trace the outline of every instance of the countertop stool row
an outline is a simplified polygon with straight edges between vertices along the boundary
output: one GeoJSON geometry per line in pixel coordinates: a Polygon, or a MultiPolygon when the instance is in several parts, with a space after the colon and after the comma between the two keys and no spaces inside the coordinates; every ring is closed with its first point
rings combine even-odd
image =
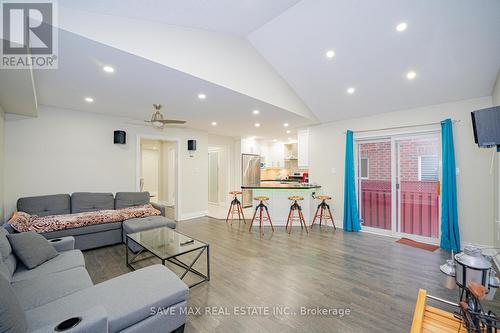
{"type": "MultiPolygon", "coordinates": [[[[300,196],[291,196],[287,198],[291,203],[286,225],[285,229],[290,234],[292,230],[293,221],[298,221],[302,229],[304,229],[308,233],[309,231],[299,202],[304,200],[304,198],[300,196]]],[[[249,229],[250,233],[255,222],[259,222],[259,230],[263,235],[262,227],[265,222],[269,223],[273,232],[274,232],[274,228],[268,208],[266,204],[269,200],[269,198],[265,196],[258,196],[253,199],[259,202],[255,209],[249,229]]],[[[326,227],[327,225],[327,221],[330,220],[334,229],[336,229],[330,206],[327,202],[332,199],[330,196],[322,195],[314,197],[321,201],[317,207],[312,223],[309,228],[312,229],[317,220],[319,219],[319,225],[322,226],[324,220],[326,227]]],[[[229,193],[233,198],[230,205],[226,220],[226,224],[229,220],[229,216],[231,215],[231,226],[232,224],[233,216],[237,213],[239,221],[243,220],[246,224],[242,206],[238,196],[243,194],[241,191],[233,191],[229,193]]]]}

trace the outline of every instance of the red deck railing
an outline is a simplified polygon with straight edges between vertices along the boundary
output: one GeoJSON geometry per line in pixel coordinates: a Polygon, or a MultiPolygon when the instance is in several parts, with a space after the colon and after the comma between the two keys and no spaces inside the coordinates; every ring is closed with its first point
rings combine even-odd
{"type": "MultiPolygon", "coordinates": [[[[401,232],[411,234],[435,238],[439,237],[439,207],[438,182],[434,181],[402,181],[401,186],[401,232]]],[[[362,214],[363,224],[366,226],[389,230],[391,229],[391,181],[363,180],[361,184],[361,194],[362,214]]]]}

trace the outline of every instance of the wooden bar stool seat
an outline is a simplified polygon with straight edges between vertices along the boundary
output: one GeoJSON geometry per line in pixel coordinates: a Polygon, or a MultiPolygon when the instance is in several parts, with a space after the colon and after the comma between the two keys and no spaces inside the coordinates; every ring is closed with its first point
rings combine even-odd
{"type": "Polygon", "coordinates": [[[289,199],[288,200],[292,201],[289,212],[285,229],[287,230],[289,234],[291,233],[293,220],[298,220],[300,223],[301,228],[306,230],[306,234],[308,231],[307,227],[302,211],[302,209],[298,202],[304,200],[304,198],[300,196],[291,196],[287,198],[289,199]],[[297,211],[297,217],[294,216],[297,211]]]}
{"type": "Polygon", "coordinates": [[[325,221],[325,226],[327,226],[327,220],[331,220],[331,221],[335,231],[336,227],[331,212],[330,205],[325,201],[333,199],[332,198],[331,196],[324,195],[320,195],[315,197],[317,199],[321,200],[321,201],[316,210],[314,218],[310,227],[312,229],[315,222],[318,217],[320,221],[319,224],[321,228],[323,220],[324,219],[325,221]]]}
{"type": "Polygon", "coordinates": [[[259,201],[259,203],[256,207],[251,223],[249,229],[250,233],[255,220],[259,220],[259,230],[261,234],[263,234],[262,227],[263,222],[267,221],[270,225],[273,232],[274,232],[274,228],[269,214],[267,205],[263,202],[265,202],[269,200],[269,198],[265,196],[258,196],[253,198],[255,199],[253,200],[259,201]],[[264,209],[266,214],[264,216],[264,209]],[[259,212],[259,214],[257,217],[257,212],[259,212]]]}
{"type": "Polygon", "coordinates": [[[244,220],[242,221],[246,224],[242,206],[240,201],[238,198],[239,195],[243,195],[241,191],[232,191],[228,193],[233,197],[233,198],[230,205],[226,220],[226,224],[229,220],[229,216],[231,215],[231,226],[232,224],[234,214],[238,214],[238,219],[239,221],[244,220]]]}

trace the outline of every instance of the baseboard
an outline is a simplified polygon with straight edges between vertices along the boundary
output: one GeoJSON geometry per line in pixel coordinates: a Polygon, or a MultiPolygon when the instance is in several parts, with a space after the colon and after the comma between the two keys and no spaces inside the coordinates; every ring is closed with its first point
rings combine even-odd
{"type": "Polygon", "coordinates": [[[204,211],[195,212],[182,214],[179,218],[179,221],[189,220],[192,219],[206,216],[208,214],[208,210],[204,210],[204,211]]]}

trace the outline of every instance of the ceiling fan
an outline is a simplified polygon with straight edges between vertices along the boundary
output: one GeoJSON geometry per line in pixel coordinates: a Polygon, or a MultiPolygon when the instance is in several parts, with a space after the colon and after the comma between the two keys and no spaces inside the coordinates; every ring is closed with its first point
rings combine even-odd
{"type": "Polygon", "coordinates": [[[145,120],[146,123],[150,123],[153,127],[160,129],[163,129],[166,124],[183,124],[187,121],[179,120],[164,119],[164,117],[160,110],[163,106],[160,104],[153,104],[155,111],[152,115],[151,120],[145,120]]]}

